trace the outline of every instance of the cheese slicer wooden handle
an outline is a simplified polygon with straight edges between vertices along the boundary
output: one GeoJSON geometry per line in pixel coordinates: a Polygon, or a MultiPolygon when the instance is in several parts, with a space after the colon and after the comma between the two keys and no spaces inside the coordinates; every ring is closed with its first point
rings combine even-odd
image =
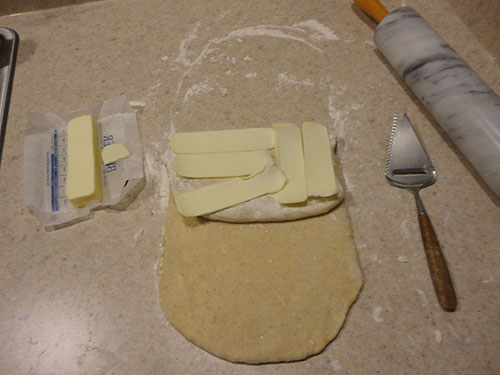
{"type": "Polygon", "coordinates": [[[363,12],[365,13],[378,23],[380,23],[389,13],[379,0],[355,0],[354,1],[363,12]]]}

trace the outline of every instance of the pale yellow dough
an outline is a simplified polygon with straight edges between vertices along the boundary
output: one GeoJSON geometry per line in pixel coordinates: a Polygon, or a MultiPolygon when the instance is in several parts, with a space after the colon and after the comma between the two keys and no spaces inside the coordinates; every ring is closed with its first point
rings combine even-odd
{"type": "Polygon", "coordinates": [[[362,284],[362,278],[353,241],[349,219],[345,207],[340,205],[333,213],[304,220],[282,223],[269,223],[261,225],[224,223],[199,219],[185,219],[176,210],[175,204],[170,201],[165,228],[164,252],[160,264],[159,290],[161,306],[169,322],[187,339],[210,353],[233,362],[262,363],[299,360],[322,351],[341,329],[348,311],[357,296],[362,284]]]}

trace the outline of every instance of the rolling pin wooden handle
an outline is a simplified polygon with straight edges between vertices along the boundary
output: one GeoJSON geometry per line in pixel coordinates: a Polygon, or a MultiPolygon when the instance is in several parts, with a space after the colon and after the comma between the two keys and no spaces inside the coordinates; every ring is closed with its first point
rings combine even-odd
{"type": "Polygon", "coordinates": [[[389,13],[383,5],[377,0],[353,0],[363,12],[364,12],[378,23],[380,23],[389,13]]]}
{"type": "Polygon", "coordinates": [[[436,235],[433,228],[431,221],[426,213],[422,213],[418,215],[418,219],[427,260],[434,287],[438,300],[442,308],[447,311],[455,311],[457,306],[457,300],[453,286],[446,263],[446,261],[443,255],[436,235]]]}

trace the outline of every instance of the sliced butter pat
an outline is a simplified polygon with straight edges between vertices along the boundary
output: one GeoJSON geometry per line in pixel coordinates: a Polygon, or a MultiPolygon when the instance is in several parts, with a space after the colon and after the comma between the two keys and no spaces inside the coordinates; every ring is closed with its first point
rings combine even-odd
{"type": "Polygon", "coordinates": [[[120,143],[113,143],[115,144],[108,145],[103,148],[101,154],[103,162],[106,165],[128,157],[130,153],[127,147],[120,143]]]}
{"type": "Polygon", "coordinates": [[[273,164],[273,160],[269,151],[265,150],[257,151],[217,153],[207,154],[180,154],[176,155],[174,166],[175,172],[180,176],[192,178],[205,178],[228,177],[242,176],[255,174],[261,172],[265,166],[273,164]]]}
{"type": "Polygon", "coordinates": [[[270,149],[274,147],[274,133],[272,129],[268,128],[251,128],[249,129],[240,129],[213,131],[174,133],[171,140],[171,148],[176,153],[205,153],[234,152],[260,150],[270,149]]]}
{"type": "Polygon", "coordinates": [[[207,186],[193,191],[177,194],[174,198],[178,211],[184,216],[191,217],[204,215],[245,202],[263,195],[279,191],[286,184],[286,178],[283,174],[280,169],[273,166],[267,166],[262,172],[252,177],[246,179],[242,178],[235,178],[228,181],[207,186]]]}
{"type": "Polygon", "coordinates": [[[99,155],[99,149],[98,128],[90,115],[86,115],[70,120],[67,125],[67,172],[65,188],[65,192],[66,196],[75,207],[82,207],[91,201],[102,201],[101,163],[99,155]]]}
{"type": "Polygon", "coordinates": [[[282,204],[287,204],[298,203],[306,201],[308,195],[306,185],[304,164],[301,134],[300,129],[294,124],[283,123],[281,124],[273,124],[276,138],[276,149],[278,165],[285,175],[288,181],[286,185],[277,195],[278,202],[282,204]]]}
{"type": "Polygon", "coordinates": [[[306,178],[307,191],[309,196],[316,196],[325,197],[333,195],[337,193],[337,189],[333,163],[332,159],[331,148],[326,127],[320,124],[312,122],[303,122],[302,130],[304,153],[304,159],[306,178]]]}

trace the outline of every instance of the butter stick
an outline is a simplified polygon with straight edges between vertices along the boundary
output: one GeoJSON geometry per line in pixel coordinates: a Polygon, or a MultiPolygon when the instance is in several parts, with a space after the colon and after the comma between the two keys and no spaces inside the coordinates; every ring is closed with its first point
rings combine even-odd
{"type": "Polygon", "coordinates": [[[99,148],[98,128],[90,115],[86,115],[70,120],[67,126],[67,172],[65,188],[65,193],[67,197],[75,207],[82,207],[93,201],[102,201],[101,162],[99,148]]]}

